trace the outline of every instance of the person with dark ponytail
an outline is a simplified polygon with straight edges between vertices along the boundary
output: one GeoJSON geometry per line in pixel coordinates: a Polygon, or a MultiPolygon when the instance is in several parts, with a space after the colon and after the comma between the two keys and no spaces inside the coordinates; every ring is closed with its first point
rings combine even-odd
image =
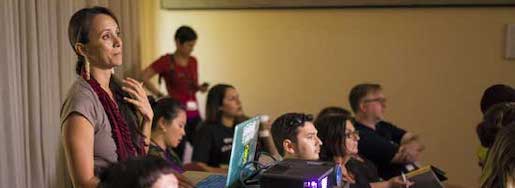
{"type": "Polygon", "coordinates": [[[156,102],[151,101],[154,113],[154,119],[152,126],[151,143],[150,143],[148,155],[152,155],[161,157],[170,162],[175,170],[180,173],[184,172],[182,161],[178,155],[172,149],[173,147],[177,147],[185,134],[186,115],[185,111],[181,106],[178,101],[168,97],[165,97],[156,102]]]}
{"type": "Polygon", "coordinates": [[[228,170],[222,165],[228,165],[231,153],[233,138],[234,128],[238,123],[243,122],[246,118],[244,114],[238,92],[233,86],[225,84],[218,84],[211,88],[208,93],[206,104],[206,120],[199,128],[194,144],[194,149],[192,161],[205,171],[212,172],[225,172],[228,170]]]}
{"type": "Polygon", "coordinates": [[[168,97],[160,99],[157,102],[152,99],[150,100],[154,113],[154,120],[152,124],[151,142],[149,148],[148,155],[155,156],[165,159],[176,172],[176,177],[178,178],[180,187],[193,187],[194,185],[182,174],[185,170],[181,159],[172,148],[177,147],[181,141],[185,134],[184,128],[186,124],[186,113],[180,102],[168,97]]]}
{"type": "MultiPolygon", "coordinates": [[[[159,98],[165,96],[165,94],[158,90],[154,83],[150,82],[150,79],[156,75],[159,75],[159,81],[164,78],[167,90],[169,96],[180,102],[185,108],[187,117],[186,134],[186,141],[192,143],[195,133],[196,127],[201,121],[196,94],[198,90],[203,93],[207,91],[209,84],[205,83],[199,85],[198,76],[197,59],[190,54],[192,53],[198,37],[195,31],[190,26],[182,26],[177,29],[174,37],[176,49],[173,54],[165,54],[155,61],[149,66],[143,70],[141,77],[144,82],[147,89],[159,98]]],[[[185,146],[185,142],[183,140],[176,150],[180,156],[183,156],[185,146]]]]}
{"type": "Polygon", "coordinates": [[[122,65],[122,43],[120,35],[120,28],[116,17],[109,9],[102,7],[93,7],[91,8],[84,8],[74,13],[69,23],[68,33],[70,43],[78,58],[76,71],[79,77],[69,90],[61,109],[60,117],[61,127],[61,133],[68,173],[74,187],[97,187],[99,174],[108,166],[119,161],[125,161],[134,157],[146,155],[150,138],[152,121],[154,116],[145,91],[141,83],[131,78],[119,80],[113,76],[113,68],[122,65]]]}

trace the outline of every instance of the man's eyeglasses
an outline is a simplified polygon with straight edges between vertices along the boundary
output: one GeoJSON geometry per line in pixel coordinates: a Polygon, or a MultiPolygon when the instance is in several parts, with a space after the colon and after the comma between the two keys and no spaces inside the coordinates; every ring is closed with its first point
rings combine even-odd
{"type": "Polygon", "coordinates": [[[367,99],[363,100],[364,103],[375,102],[384,103],[382,104],[386,103],[387,99],[385,98],[375,98],[371,99],[367,99]]]}
{"type": "Polygon", "coordinates": [[[359,131],[355,130],[357,131],[350,132],[346,132],[345,134],[345,137],[348,139],[352,138],[356,139],[359,138],[359,131]]]}

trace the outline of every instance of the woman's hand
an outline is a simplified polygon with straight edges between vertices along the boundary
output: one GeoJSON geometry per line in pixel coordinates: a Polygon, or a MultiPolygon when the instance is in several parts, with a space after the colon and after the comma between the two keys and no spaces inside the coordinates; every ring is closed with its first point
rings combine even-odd
{"type": "Polygon", "coordinates": [[[344,181],[349,183],[352,184],[356,183],[355,180],[355,179],[352,174],[348,172],[347,167],[346,169],[345,165],[340,165],[342,172],[342,178],[344,181]]]}
{"type": "Polygon", "coordinates": [[[207,92],[207,91],[209,88],[209,83],[205,82],[203,83],[199,86],[199,90],[203,93],[207,92]]]}
{"type": "Polygon", "coordinates": [[[121,88],[131,96],[130,98],[124,96],[124,100],[134,105],[139,112],[140,112],[143,117],[144,122],[151,122],[153,118],[153,111],[151,106],[148,100],[146,92],[143,88],[143,83],[141,83],[131,78],[128,77],[122,81],[125,85],[121,88]]]}

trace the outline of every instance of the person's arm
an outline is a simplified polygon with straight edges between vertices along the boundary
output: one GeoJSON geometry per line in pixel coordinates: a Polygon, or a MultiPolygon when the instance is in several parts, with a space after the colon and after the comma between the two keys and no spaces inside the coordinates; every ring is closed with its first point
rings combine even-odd
{"type": "Polygon", "coordinates": [[[401,147],[407,155],[407,160],[410,162],[417,162],[419,159],[420,155],[425,148],[425,147],[419,140],[419,136],[410,132],[408,132],[402,137],[401,142],[401,147]]]}
{"type": "Polygon", "coordinates": [[[198,63],[196,59],[192,57],[195,60],[191,63],[193,63],[192,75],[193,81],[195,85],[195,92],[200,91],[202,93],[206,93],[209,88],[209,83],[205,82],[199,85],[198,76],[198,63]]]}
{"type": "Polygon", "coordinates": [[[370,187],[373,188],[400,188],[409,187],[413,185],[414,183],[410,181],[408,181],[404,182],[401,178],[401,177],[398,176],[396,177],[391,178],[387,181],[378,182],[370,183],[370,187]]]}
{"type": "Polygon", "coordinates": [[[145,136],[144,141],[145,145],[144,148],[146,154],[148,151],[151,135],[151,126],[153,118],[153,111],[151,106],[148,100],[147,94],[143,88],[144,83],[140,83],[135,80],[131,78],[127,77],[123,82],[125,85],[121,88],[126,92],[130,94],[131,98],[123,98],[128,102],[134,105],[137,110],[139,111],[142,116],[142,124],[140,130],[143,134],[145,136]]]}
{"type": "Polygon", "coordinates": [[[258,137],[263,141],[266,151],[271,155],[277,159],[279,159],[282,157],[281,156],[276,148],[270,131],[271,127],[271,122],[269,119],[268,121],[262,122],[260,124],[258,137]]]}
{"type": "Polygon", "coordinates": [[[71,113],[64,122],[62,130],[63,147],[64,147],[66,163],[68,168],[71,179],[75,188],[96,188],[99,181],[94,174],[94,129],[92,124],[84,117],[76,113],[71,113]]]}
{"type": "Polygon", "coordinates": [[[222,173],[227,173],[228,171],[228,169],[227,168],[219,167],[212,167],[203,162],[195,162],[195,164],[199,166],[202,170],[207,172],[222,173]]]}
{"type": "Polygon", "coordinates": [[[153,66],[149,66],[143,70],[141,74],[141,78],[144,84],[147,89],[158,97],[161,97],[165,95],[160,91],[159,90],[155,84],[150,81],[151,78],[157,74],[152,67],[153,66]]]}

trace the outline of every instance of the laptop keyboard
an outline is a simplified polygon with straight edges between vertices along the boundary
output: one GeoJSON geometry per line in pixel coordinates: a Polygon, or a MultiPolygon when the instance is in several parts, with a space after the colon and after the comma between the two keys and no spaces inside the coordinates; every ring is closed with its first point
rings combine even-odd
{"type": "Polygon", "coordinates": [[[196,187],[201,188],[223,188],[225,185],[227,179],[226,176],[220,175],[211,175],[197,183],[196,187]]]}

